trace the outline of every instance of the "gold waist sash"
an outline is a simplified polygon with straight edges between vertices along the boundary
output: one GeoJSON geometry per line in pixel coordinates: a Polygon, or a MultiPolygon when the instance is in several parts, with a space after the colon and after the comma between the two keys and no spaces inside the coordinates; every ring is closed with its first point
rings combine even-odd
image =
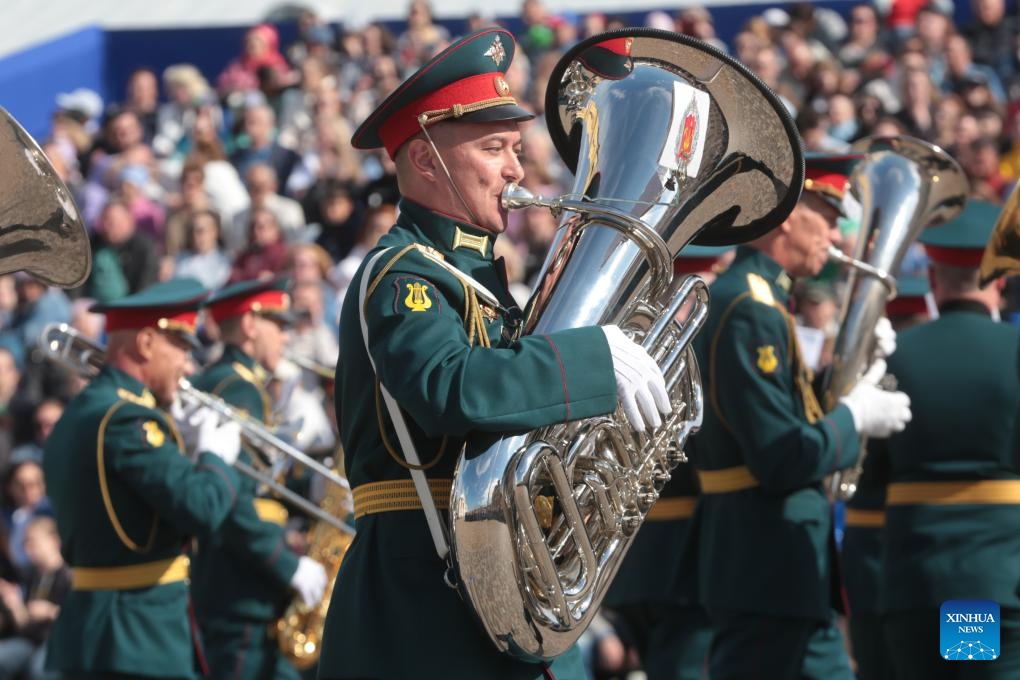
{"type": "Polygon", "coordinates": [[[141,588],[188,580],[190,560],[187,556],[181,555],[174,558],[148,563],[113,567],[75,567],[71,569],[72,589],[80,591],[93,590],[121,590],[141,588]]]}
{"type": "Polygon", "coordinates": [[[698,476],[703,494],[720,494],[750,489],[759,486],[759,482],[746,466],[741,465],[717,470],[698,470],[698,476]]]}
{"type": "Polygon", "coordinates": [[[867,510],[852,508],[847,508],[845,516],[845,525],[849,528],[879,528],[884,526],[886,517],[884,510],[867,510]]]}
{"type": "MultiPolygon", "coordinates": [[[[355,519],[368,515],[386,512],[423,509],[412,480],[390,480],[359,485],[352,490],[355,510],[355,519]]],[[[429,485],[433,500],[438,510],[449,510],[452,479],[429,479],[429,485]]]]}
{"type": "Polygon", "coordinates": [[[652,507],[645,517],[646,521],[664,521],[686,519],[692,517],[697,500],[697,496],[683,496],[681,497],[674,497],[660,498],[652,507]]]}
{"type": "Polygon", "coordinates": [[[886,505],[936,505],[983,504],[1020,504],[1020,480],[977,480],[973,481],[927,482],[905,482],[889,484],[886,505]]]}

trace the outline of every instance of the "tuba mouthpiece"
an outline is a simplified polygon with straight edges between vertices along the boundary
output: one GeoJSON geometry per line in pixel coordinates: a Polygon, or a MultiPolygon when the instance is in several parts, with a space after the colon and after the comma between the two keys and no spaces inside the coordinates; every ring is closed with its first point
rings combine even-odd
{"type": "Polygon", "coordinates": [[[520,209],[542,204],[542,198],[534,194],[529,190],[520,186],[514,182],[507,184],[502,192],[501,203],[503,208],[509,210],[520,209]]]}

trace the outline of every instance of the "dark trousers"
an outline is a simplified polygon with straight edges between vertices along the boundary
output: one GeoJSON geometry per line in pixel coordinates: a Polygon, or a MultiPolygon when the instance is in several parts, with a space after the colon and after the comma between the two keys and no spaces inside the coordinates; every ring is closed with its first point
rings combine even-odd
{"type": "Polygon", "coordinates": [[[894,674],[891,655],[886,645],[883,631],[882,618],[877,614],[854,614],[849,621],[849,631],[852,643],[852,651],[857,665],[856,674],[857,680],[893,680],[894,674]]]}
{"type": "Polygon", "coordinates": [[[210,680],[299,680],[298,672],[281,654],[275,636],[270,636],[267,622],[219,619],[207,619],[202,621],[201,627],[210,680]]]}
{"type": "Polygon", "coordinates": [[[885,615],[883,619],[883,634],[893,662],[895,680],[1014,680],[1020,677],[1020,611],[1001,609],[1000,638],[1001,654],[999,658],[991,661],[952,661],[942,658],[940,647],[940,610],[936,608],[885,615]]]}
{"type": "Polygon", "coordinates": [[[709,655],[709,677],[713,680],[852,680],[853,676],[845,649],[842,634],[832,622],[826,623],[804,619],[772,617],[743,613],[712,611],[711,616],[714,632],[709,655]]]}
{"type": "Polygon", "coordinates": [[[618,607],[613,610],[618,618],[622,636],[638,650],[647,680],[700,680],[706,661],[712,634],[710,621],[703,609],[697,606],[641,605],[618,607]]]}

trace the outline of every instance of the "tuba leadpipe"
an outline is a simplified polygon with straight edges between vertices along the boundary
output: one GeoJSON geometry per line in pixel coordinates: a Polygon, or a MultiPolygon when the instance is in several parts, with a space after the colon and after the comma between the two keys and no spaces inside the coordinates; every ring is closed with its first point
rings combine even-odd
{"type": "MultiPolygon", "coordinates": [[[[208,408],[223,419],[238,422],[243,438],[264,456],[267,449],[278,451],[303,464],[308,460],[315,465],[307,466],[319,474],[318,467],[329,473],[322,476],[348,492],[351,488],[346,480],[276,436],[261,424],[242,414],[221,399],[201,391],[184,378],[178,382],[182,401],[208,408]]],[[[105,349],[84,337],[78,331],[64,323],[48,325],[42,332],[40,346],[47,359],[68,369],[83,379],[90,379],[96,376],[103,366],[105,349]]],[[[284,500],[319,520],[326,522],[340,530],[353,534],[354,529],[338,518],[324,512],[317,506],[269,476],[238,460],[232,465],[237,471],[274,491],[284,500]]]]}

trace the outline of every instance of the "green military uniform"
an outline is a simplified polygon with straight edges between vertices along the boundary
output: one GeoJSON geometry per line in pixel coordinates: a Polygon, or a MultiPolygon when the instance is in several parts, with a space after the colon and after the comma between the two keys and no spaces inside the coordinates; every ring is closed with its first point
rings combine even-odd
{"type": "MultiPolygon", "coordinates": [[[[298,678],[296,670],[280,653],[273,625],[291,599],[290,581],[297,568],[298,557],[285,543],[286,510],[275,500],[257,497],[257,482],[245,476],[241,482],[235,507],[219,531],[201,536],[193,564],[192,588],[194,593],[196,614],[203,636],[211,677],[247,679],[298,678]]],[[[271,400],[265,388],[268,377],[261,365],[237,346],[227,344],[220,358],[191,381],[195,387],[220,398],[258,422],[268,422],[271,412],[271,400]]],[[[249,301],[280,291],[278,304],[282,303],[285,281],[245,282],[223,289],[208,300],[207,309],[219,321],[247,310],[249,301]]],[[[252,467],[257,454],[244,447],[238,459],[252,467]]]]}
{"type": "Polygon", "coordinates": [[[829,472],[854,464],[860,444],[849,409],[842,405],[823,417],[810,387],[810,378],[801,360],[787,304],[790,279],[776,262],[756,249],[741,246],[731,267],[710,287],[712,299],[708,320],[694,342],[706,387],[706,413],[693,450],[703,489],[695,519],[699,526],[699,594],[717,629],[709,661],[713,677],[786,677],[840,675],[845,667],[840,635],[830,625],[831,527],[830,508],[821,483],[829,472]]]}
{"type": "MultiPolygon", "coordinates": [[[[405,410],[416,447],[428,466],[427,475],[438,488],[439,503],[446,497],[459,451],[465,443],[470,451],[479,446],[472,433],[521,430],[610,412],[617,402],[611,360],[601,329],[587,328],[513,340],[517,310],[492,256],[490,236],[404,199],[398,224],[379,243],[394,254],[415,243],[435,249],[451,264],[500,296],[501,309],[482,311],[484,331],[491,348],[472,347],[461,315],[465,305],[465,285],[414,246],[387,269],[381,262],[374,272],[359,272],[351,286],[355,291],[363,275],[378,281],[366,304],[368,333],[379,378],[405,410]],[[457,234],[485,241],[481,248],[453,247],[457,234]]],[[[359,327],[357,294],[346,300],[341,320],[341,361],[337,375],[337,405],[348,476],[355,491],[357,535],[342,564],[329,610],[320,666],[320,678],[371,677],[542,678],[543,668],[501,655],[487,639],[456,592],[443,583],[444,563],[438,558],[422,510],[360,514],[359,486],[395,480],[409,485],[409,475],[400,453],[392,448],[397,438],[387,415],[378,410],[372,370],[359,327]]],[[[566,664],[566,673],[556,671],[561,659],[552,665],[557,678],[580,677],[580,664],[566,664]]]]}
{"type": "MultiPolygon", "coordinates": [[[[211,677],[257,678],[296,677],[294,668],[280,656],[275,634],[270,628],[291,598],[289,583],[297,567],[298,557],[284,541],[285,509],[274,500],[257,498],[256,482],[246,477],[241,482],[236,506],[218,532],[202,536],[194,559],[193,578],[197,617],[204,637],[211,677]]],[[[270,401],[263,385],[264,372],[253,359],[234,346],[228,345],[220,359],[192,381],[195,386],[216,396],[264,423],[270,401]]],[[[242,449],[239,460],[253,466],[252,452],[242,449]]]]}
{"type": "MultiPolygon", "coordinates": [[[[636,646],[641,658],[642,668],[650,680],[698,680],[701,676],[711,638],[711,628],[706,613],[697,600],[697,537],[692,531],[692,518],[700,490],[693,463],[686,463],[675,468],[659,499],[646,517],[615,577],[603,604],[623,620],[618,625],[625,641],[636,646]]],[[[684,275],[711,270],[721,255],[733,249],[692,246],[683,249],[674,262],[674,274],[684,275]]],[[[688,456],[696,443],[696,436],[687,441],[688,456]]]]}
{"type": "MultiPolygon", "coordinates": [[[[886,642],[893,654],[898,678],[1020,678],[1020,474],[1017,432],[1020,398],[1020,328],[995,322],[984,303],[960,298],[940,302],[938,319],[900,333],[897,350],[889,359],[889,372],[897,377],[898,387],[910,396],[913,418],[905,430],[889,439],[886,535],[882,579],[886,642]],[[947,600],[993,600],[1001,606],[1001,648],[998,660],[964,664],[940,659],[940,606],[947,600]]],[[[921,239],[934,261],[976,269],[999,210],[995,205],[972,200],[958,219],[924,233],[921,239]]]]}
{"type": "MultiPolygon", "coordinates": [[[[45,445],[44,464],[48,493],[54,509],[66,561],[72,569],[72,587],[49,638],[48,666],[68,677],[112,677],[118,673],[141,677],[192,678],[195,672],[193,632],[188,613],[188,562],[181,552],[189,536],[218,527],[232,508],[238,485],[237,474],[212,453],[201,453],[196,466],[183,454],[176,426],[141,382],[112,366],[107,366],[68,405],[45,445]]],[[[177,328],[184,322],[173,313],[190,306],[191,330],[202,287],[176,281],[159,285],[102,308],[112,328],[115,315],[152,314],[151,320],[138,325],[177,328]]]]}

